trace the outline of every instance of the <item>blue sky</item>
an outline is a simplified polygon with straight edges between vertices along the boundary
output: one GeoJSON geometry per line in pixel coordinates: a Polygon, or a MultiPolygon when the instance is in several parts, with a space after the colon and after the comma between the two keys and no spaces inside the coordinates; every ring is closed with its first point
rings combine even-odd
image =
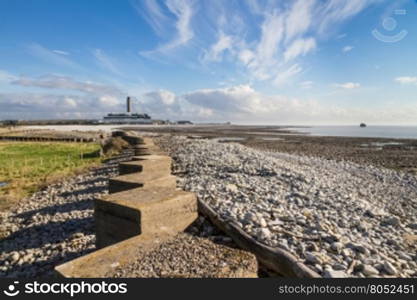
{"type": "Polygon", "coordinates": [[[417,125],[417,1],[359,0],[152,0],[0,0],[0,119],[81,118],[100,118],[104,113],[124,111],[125,96],[134,96],[136,110],[161,119],[188,119],[199,122],[229,121],[250,124],[356,124],[363,121],[372,124],[417,125]]]}

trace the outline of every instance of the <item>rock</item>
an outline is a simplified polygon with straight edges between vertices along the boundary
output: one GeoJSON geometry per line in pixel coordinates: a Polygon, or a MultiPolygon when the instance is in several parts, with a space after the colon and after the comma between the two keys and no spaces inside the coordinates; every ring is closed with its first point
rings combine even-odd
{"type": "Polygon", "coordinates": [[[372,276],[379,275],[379,271],[377,269],[370,265],[363,265],[362,272],[365,276],[369,277],[372,276]]]}
{"type": "Polygon", "coordinates": [[[362,254],[365,254],[367,257],[370,253],[369,251],[365,246],[358,244],[350,244],[349,246],[355,250],[356,251],[362,254]]]}
{"type": "Polygon", "coordinates": [[[386,261],[383,264],[383,268],[385,272],[389,275],[396,275],[398,271],[397,270],[390,262],[386,261]]]}
{"type": "Polygon", "coordinates": [[[33,255],[34,254],[29,253],[31,254],[28,254],[22,257],[23,262],[26,263],[30,263],[33,258],[34,258],[33,255]]]}
{"type": "Polygon", "coordinates": [[[333,270],[339,271],[344,270],[346,270],[346,266],[342,264],[338,263],[336,264],[335,264],[332,266],[333,270]]]}
{"type": "Polygon", "coordinates": [[[341,253],[342,255],[346,257],[350,257],[354,255],[353,254],[351,250],[352,249],[346,248],[342,250],[341,253]]]}
{"type": "Polygon", "coordinates": [[[262,239],[269,239],[271,237],[271,233],[269,229],[267,228],[261,228],[258,232],[258,239],[264,240],[262,239]]]}
{"type": "Polygon", "coordinates": [[[250,212],[246,213],[244,216],[244,220],[248,222],[252,222],[256,220],[256,215],[250,212]]]}
{"type": "Polygon", "coordinates": [[[16,263],[20,258],[20,256],[18,252],[13,252],[10,257],[11,258],[11,262],[13,263],[16,263]]]}
{"type": "Polygon", "coordinates": [[[339,253],[340,253],[343,248],[343,244],[339,242],[333,242],[331,245],[331,249],[336,252],[339,253]]]}
{"type": "Polygon", "coordinates": [[[394,216],[391,216],[384,218],[382,222],[381,223],[382,226],[396,226],[400,224],[400,219],[398,217],[394,216]]]}
{"type": "Polygon", "coordinates": [[[317,264],[321,264],[322,262],[316,255],[310,252],[305,252],[305,254],[306,262],[314,265],[317,264]]]}
{"type": "Polygon", "coordinates": [[[327,270],[326,272],[325,270],[323,277],[328,278],[346,278],[348,277],[346,273],[344,271],[336,270],[327,270]]]}
{"type": "Polygon", "coordinates": [[[238,192],[238,187],[234,184],[228,184],[226,187],[226,188],[229,192],[236,193],[238,192]]]}
{"type": "Polygon", "coordinates": [[[261,217],[259,220],[259,223],[261,227],[267,227],[267,223],[264,218],[261,217]]]}
{"type": "Polygon", "coordinates": [[[414,230],[417,230],[417,223],[411,223],[406,226],[414,230]]]}

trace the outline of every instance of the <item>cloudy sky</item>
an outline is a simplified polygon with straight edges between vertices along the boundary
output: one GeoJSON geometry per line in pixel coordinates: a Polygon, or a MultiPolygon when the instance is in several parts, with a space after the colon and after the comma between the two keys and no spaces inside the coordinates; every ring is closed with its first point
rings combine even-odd
{"type": "Polygon", "coordinates": [[[135,109],[159,119],[187,119],[198,122],[230,121],[245,124],[354,124],[358,123],[408,125],[417,124],[417,3],[413,0],[162,0],[65,0],[0,0],[0,119],[81,118],[100,118],[107,112],[123,112],[126,95],[132,95],[135,100],[135,109]]]}

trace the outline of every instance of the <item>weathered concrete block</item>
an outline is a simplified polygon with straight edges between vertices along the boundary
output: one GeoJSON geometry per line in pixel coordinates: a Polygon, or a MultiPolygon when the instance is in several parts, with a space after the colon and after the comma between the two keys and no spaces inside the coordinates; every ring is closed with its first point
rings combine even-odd
{"type": "Polygon", "coordinates": [[[113,244],[142,233],[165,232],[173,234],[186,229],[197,217],[197,205],[196,196],[192,193],[159,186],[152,188],[140,188],[112,194],[101,200],[95,200],[96,239],[98,248],[113,244]]]}
{"type": "Polygon", "coordinates": [[[147,188],[154,187],[158,186],[163,187],[175,189],[176,187],[176,177],[172,175],[166,175],[166,172],[162,172],[154,171],[156,172],[135,173],[127,175],[124,175],[112,178],[109,181],[109,194],[111,194],[142,187],[147,188]]]}
{"type": "Polygon", "coordinates": [[[153,172],[157,171],[162,172],[166,172],[166,174],[171,174],[171,166],[172,160],[169,156],[157,155],[147,155],[142,157],[136,157],[134,161],[126,162],[119,164],[119,174],[122,175],[129,174],[137,172],[153,172]]]}
{"type": "Polygon", "coordinates": [[[158,244],[170,237],[168,234],[155,234],[149,235],[143,234],[115,244],[98,250],[55,267],[56,276],[68,278],[103,278],[116,267],[127,265],[136,254],[138,247],[140,247],[145,250],[150,249],[156,244],[158,244]]]}
{"type": "Polygon", "coordinates": [[[133,148],[134,154],[136,156],[148,155],[152,154],[152,152],[148,147],[145,147],[141,148],[133,148]]]}
{"type": "Polygon", "coordinates": [[[144,140],[141,138],[136,136],[126,135],[127,136],[122,136],[122,140],[123,139],[131,145],[135,145],[144,144],[144,140]]]}

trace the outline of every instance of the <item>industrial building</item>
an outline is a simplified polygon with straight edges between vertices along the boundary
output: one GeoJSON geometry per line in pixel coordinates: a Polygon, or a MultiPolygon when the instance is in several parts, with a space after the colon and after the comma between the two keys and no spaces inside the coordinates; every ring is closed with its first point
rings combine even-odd
{"type": "Polygon", "coordinates": [[[126,107],[127,112],[125,113],[110,113],[106,116],[103,117],[103,123],[112,124],[152,124],[152,120],[150,116],[146,113],[142,114],[136,113],[132,113],[132,101],[130,97],[127,97],[126,103],[127,109],[126,107]]]}

